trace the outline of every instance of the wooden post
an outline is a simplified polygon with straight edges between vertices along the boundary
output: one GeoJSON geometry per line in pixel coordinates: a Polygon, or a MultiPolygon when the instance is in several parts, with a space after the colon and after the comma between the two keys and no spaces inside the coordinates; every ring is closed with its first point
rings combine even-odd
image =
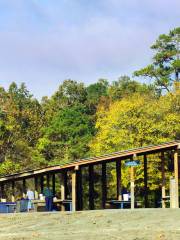
{"type": "MultiPolygon", "coordinates": [[[[63,202],[66,198],[67,184],[67,171],[63,171],[61,174],[60,182],[61,194],[61,199],[63,202]]],[[[61,210],[61,211],[65,211],[65,206],[62,201],[61,210]]]]}
{"type": "Polygon", "coordinates": [[[4,198],[4,183],[1,183],[1,199],[4,198]]]}
{"type": "Polygon", "coordinates": [[[26,179],[23,179],[23,198],[27,197],[26,196],[26,179]]]}
{"type": "Polygon", "coordinates": [[[148,195],[147,180],[147,176],[148,178],[147,171],[147,155],[144,155],[144,204],[146,209],[148,206],[148,195]]]}
{"type": "Polygon", "coordinates": [[[176,188],[175,187],[176,192],[175,197],[176,208],[179,208],[179,190],[178,175],[178,149],[176,149],[174,153],[174,173],[176,188]]]}
{"type": "Polygon", "coordinates": [[[15,202],[15,183],[16,182],[12,181],[12,192],[11,201],[14,202],[15,202]]]}
{"type": "Polygon", "coordinates": [[[52,186],[53,196],[55,196],[56,192],[56,188],[55,177],[55,173],[53,173],[52,176],[52,186]]]}
{"type": "Polygon", "coordinates": [[[77,197],[76,192],[77,194],[77,189],[76,188],[77,184],[76,179],[77,181],[77,175],[76,177],[77,172],[74,170],[73,169],[72,176],[72,211],[76,211],[77,209],[77,197]]]}
{"type": "Polygon", "coordinates": [[[49,172],[46,176],[47,181],[46,185],[49,189],[50,185],[50,177],[49,172]]]}
{"type": "Polygon", "coordinates": [[[176,208],[176,183],[175,178],[171,176],[170,179],[170,208],[176,208]]]}
{"type": "Polygon", "coordinates": [[[165,188],[165,165],[164,152],[162,152],[161,155],[161,164],[162,178],[162,208],[165,208],[166,206],[165,199],[166,195],[165,188]]]}
{"type": "Polygon", "coordinates": [[[131,177],[131,209],[134,209],[134,167],[132,166],[130,167],[131,175],[130,173],[131,177]]]}
{"type": "Polygon", "coordinates": [[[94,167],[93,165],[89,165],[89,209],[92,210],[94,209],[94,167]]]}
{"type": "Polygon", "coordinates": [[[76,183],[77,187],[77,194],[76,192],[77,198],[77,210],[82,210],[83,208],[83,195],[82,180],[82,170],[80,167],[78,171],[77,169],[76,178],[77,176],[76,180],[77,184],[76,183]]]}
{"type": "Polygon", "coordinates": [[[34,183],[35,195],[35,199],[38,199],[38,176],[35,176],[34,179],[34,183]]]}
{"type": "Polygon", "coordinates": [[[44,175],[41,175],[40,179],[40,183],[41,193],[42,195],[44,188],[44,175]]]}
{"type": "Polygon", "coordinates": [[[102,183],[102,208],[105,209],[106,207],[107,190],[107,185],[106,170],[106,163],[102,163],[102,179],[101,177],[102,183]]]}
{"type": "Polygon", "coordinates": [[[117,200],[122,200],[122,196],[121,192],[122,188],[121,181],[121,160],[117,160],[116,163],[116,172],[117,186],[117,200]]]}

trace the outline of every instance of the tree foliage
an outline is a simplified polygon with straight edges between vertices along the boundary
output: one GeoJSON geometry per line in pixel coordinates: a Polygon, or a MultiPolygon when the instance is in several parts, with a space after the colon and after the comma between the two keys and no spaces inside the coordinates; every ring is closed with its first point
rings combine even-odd
{"type": "Polygon", "coordinates": [[[59,111],[52,119],[48,127],[44,128],[44,137],[39,139],[38,148],[44,155],[47,161],[52,160],[50,163],[59,163],[72,161],[83,157],[87,155],[88,149],[88,144],[90,140],[93,133],[93,129],[90,116],[86,112],[86,108],[82,105],[78,105],[70,107],[66,107],[59,111]]]}
{"type": "Polygon", "coordinates": [[[179,75],[180,73],[180,29],[179,27],[169,32],[169,34],[162,34],[151,47],[155,52],[155,55],[154,55],[152,64],[151,64],[146,67],[141,69],[141,70],[134,72],[135,76],[139,76],[148,77],[155,80],[155,84],[160,90],[164,89],[168,91],[170,91],[172,85],[175,81],[178,82],[180,81],[179,75]]]}
{"type": "MultiPolygon", "coordinates": [[[[12,83],[9,88],[7,92],[1,87],[0,94],[0,153],[0,161],[5,164],[0,166],[4,169],[6,169],[8,168],[3,168],[4,165],[8,166],[11,162],[14,167],[14,171],[12,167],[7,171],[7,173],[15,171],[16,167],[24,169],[29,169],[37,166],[43,162],[43,158],[40,155],[35,148],[36,143],[40,136],[40,130],[43,124],[43,111],[41,106],[36,99],[33,99],[31,94],[30,94],[23,83],[19,88],[15,83],[12,83]]],[[[6,171],[4,170],[4,174],[6,171]]]]}
{"type": "MultiPolygon", "coordinates": [[[[180,112],[180,93],[179,91],[172,94],[168,94],[159,98],[152,97],[151,95],[141,95],[137,93],[112,103],[107,111],[103,106],[99,108],[97,115],[97,119],[96,123],[97,133],[90,145],[91,149],[92,155],[97,155],[138,147],[170,141],[179,138],[180,134],[180,120],[179,116],[180,112]]],[[[124,179],[126,185],[126,176],[125,174],[124,179]]]]}

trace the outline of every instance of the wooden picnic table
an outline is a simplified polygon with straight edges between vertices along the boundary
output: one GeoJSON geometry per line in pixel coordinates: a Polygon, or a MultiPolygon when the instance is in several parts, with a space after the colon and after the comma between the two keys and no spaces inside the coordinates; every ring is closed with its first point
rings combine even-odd
{"type": "MultiPolygon", "coordinates": [[[[72,205],[71,207],[72,203],[72,200],[70,199],[64,199],[66,200],[58,199],[53,199],[53,204],[60,205],[58,206],[70,204],[69,205],[70,212],[72,209],[72,205]]],[[[45,200],[35,199],[36,200],[32,200],[32,203],[34,204],[34,208],[36,212],[38,209],[38,207],[45,207],[45,200]]]]}

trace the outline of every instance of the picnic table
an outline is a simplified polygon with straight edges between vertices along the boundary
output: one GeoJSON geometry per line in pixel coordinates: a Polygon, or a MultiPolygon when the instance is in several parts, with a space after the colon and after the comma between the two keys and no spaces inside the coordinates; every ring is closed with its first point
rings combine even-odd
{"type": "MultiPolygon", "coordinates": [[[[67,210],[72,211],[72,200],[70,199],[64,199],[66,200],[58,199],[54,199],[53,201],[53,205],[54,203],[57,207],[58,206],[64,205],[67,210]]],[[[45,207],[45,200],[36,199],[31,201],[33,202],[35,211],[38,211],[38,207],[42,207],[41,208],[45,207]]]]}
{"type": "MultiPolygon", "coordinates": [[[[124,200],[108,200],[107,203],[110,203],[108,204],[113,205],[120,209],[124,209],[125,207],[130,208],[131,206],[131,200],[126,201],[124,200]]],[[[140,201],[135,201],[135,207],[139,207],[142,206],[142,202],[140,201]]]]}

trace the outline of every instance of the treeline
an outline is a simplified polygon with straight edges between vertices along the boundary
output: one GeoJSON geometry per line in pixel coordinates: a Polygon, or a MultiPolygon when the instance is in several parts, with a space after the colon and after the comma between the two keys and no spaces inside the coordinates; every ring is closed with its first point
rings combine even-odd
{"type": "Polygon", "coordinates": [[[121,76],[118,80],[111,83],[104,79],[100,79],[96,83],[85,86],[83,83],[71,80],[66,80],[60,85],[58,89],[50,98],[44,96],[40,102],[29,92],[23,83],[18,87],[16,83],[12,83],[6,91],[2,86],[0,91],[0,174],[7,174],[24,170],[37,168],[49,165],[60,164],[72,161],[76,159],[83,158],[93,155],[97,155],[124,149],[179,139],[180,135],[180,107],[179,76],[180,70],[179,49],[178,44],[180,41],[180,28],[176,28],[167,35],[161,35],[153,46],[155,53],[152,64],[140,70],[135,72],[135,76],[148,77],[154,80],[151,84],[141,83],[132,79],[127,76],[121,76]]]}

